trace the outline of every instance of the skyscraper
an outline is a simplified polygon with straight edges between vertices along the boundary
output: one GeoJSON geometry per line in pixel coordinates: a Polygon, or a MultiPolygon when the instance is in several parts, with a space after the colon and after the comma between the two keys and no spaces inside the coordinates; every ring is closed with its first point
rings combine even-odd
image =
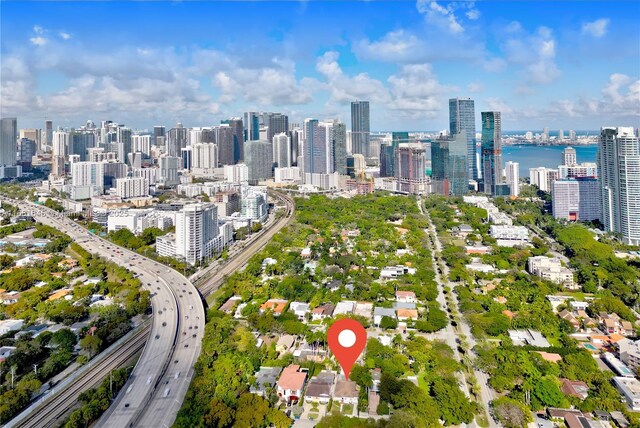
{"type": "Polygon", "coordinates": [[[157,146],[161,146],[165,144],[165,136],[166,130],[165,126],[154,126],[154,135],[153,144],[157,146]]]}
{"type": "Polygon", "coordinates": [[[44,141],[44,145],[46,145],[51,146],[53,138],[53,127],[52,120],[45,120],[45,127],[44,134],[45,132],[44,141]]]}
{"type": "Polygon", "coordinates": [[[275,135],[272,140],[273,144],[274,162],[278,168],[286,168],[291,167],[291,152],[290,139],[286,133],[282,132],[275,135]]]}
{"type": "Polygon", "coordinates": [[[65,172],[65,160],[68,150],[68,141],[69,133],[62,131],[54,131],[52,135],[52,163],[51,174],[52,178],[56,178],[64,176],[65,172]]]}
{"type": "Polygon", "coordinates": [[[183,257],[187,263],[193,265],[211,257],[216,247],[215,241],[218,234],[217,207],[213,204],[187,204],[176,215],[175,250],[176,254],[183,257]]]}
{"type": "Polygon", "coordinates": [[[259,140],[260,136],[260,115],[256,112],[245,112],[244,115],[244,121],[245,141],[255,141],[259,140]]]}
{"type": "Polygon", "coordinates": [[[370,130],[370,118],[369,101],[355,101],[351,103],[351,130],[352,154],[363,154],[366,158],[370,156],[369,150],[370,130]]]}
{"type": "Polygon", "coordinates": [[[17,118],[2,118],[0,121],[0,166],[12,166],[16,164],[17,158],[17,140],[18,136],[17,123],[17,118]]]}
{"type": "Polygon", "coordinates": [[[245,142],[245,160],[248,170],[248,180],[250,184],[257,184],[258,182],[272,177],[273,156],[272,143],[261,140],[249,141],[245,142]]]}
{"type": "Polygon", "coordinates": [[[304,120],[303,137],[303,169],[304,173],[319,173],[323,174],[327,173],[327,155],[326,128],[320,125],[317,119],[308,118],[304,120]]]}
{"type": "Polygon", "coordinates": [[[232,130],[234,155],[234,164],[239,162],[244,159],[244,131],[242,118],[236,117],[232,117],[228,122],[229,126],[232,130]]]}
{"type": "Polygon", "coordinates": [[[346,164],[347,151],[346,150],[346,124],[335,120],[331,129],[331,147],[333,163],[331,172],[337,172],[342,175],[346,175],[347,171],[346,164]]]}
{"type": "Polygon", "coordinates": [[[575,148],[569,146],[564,149],[562,153],[562,165],[573,166],[573,165],[577,165],[577,156],[575,148]]]}
{"type": "Polygon", "coordinates": [[[187,146],[188,136],[188,128],[183,127],[182,123],[177,123],[175,127],[170,129],[168,133],[167,144],[167,154],[170,156],[181,156],[181,150],[187,146]]]}
{"type": "Polygon", "coordinates": [[[215,139],[218,149],[218,163],[221,165],[231,165],[235,163],[234,158],[235,158],[234,149],[234,139],[233,130],[228,124],[222,124],[215,128],[215,139]]]}
{"type": "Polygon", "coordinates": [[[505,163],[505,168],[506,184],[508,185],[510,192],[512,196],[519,196],[519,164],[520,163],[516,162],[509,161],[505,163]]]}
{"type": "Polygon", "coordinates": [[[281,113],[269,113],[267,119],[267,141],[273,141],[273,136],[280,133],[287,132],[289,128],[288,116],[281,113]]]}
{"type": "Polygon", "coordinates": [[[427,186],[426,167],[425,150],[422,144],[416,143],[404,143],[399,145],[396,155],[395,168],[395,176],[398,181],[398,190],[412,194],[425,194],[428,190],[427,186]]]}
{"type": "Polygon", "coordinates": [[[482,130],[481,144],[482,158],[483,192],[489,194],[496,195],[496,187],[502,183],[501,119],[500,112],[481,112],[482,130]]]}
{"type": "Polygon", "coordinates": [[[598,161],[601,189],[602,221],[606,230],[621,233],[623,242],[630,245],[640,245],[640,144],[631,127],[603,127],[600,132],[598,161]]]}
{"type": "Polygon", "coordinates": [[[467,140],[464,130],[450,137],[444,137],[431,142],[432,180],[433,192],[445,195],[450,195],[461,196],[468,193],[469,186],[467,154],[467,140]]]}
{"type": "Polygon", "coordinates": [[[451,98],[449,102],[450,130],[450,135],[454,135],[464,130],[465,134],[467,147],[467,153],[468,175],[469,179],[478,180],[479,176],[476,161],[476,140],[475,111],[474,100],[470,98],[451,98]]]}

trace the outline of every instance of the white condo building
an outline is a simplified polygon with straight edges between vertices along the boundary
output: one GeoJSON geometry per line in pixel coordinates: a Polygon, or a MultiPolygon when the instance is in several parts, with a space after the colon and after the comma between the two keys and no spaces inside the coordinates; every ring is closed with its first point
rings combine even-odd
{"type": "Polygon", "coordinates": [[[601,189],[602,221],[606,230],[621,233],[623,242],[630,245],[640,245],[640,147],[638,138],[631,127],[603,127],[601,131],[599,143],[599,156],[598,160],[600,176],[601,189]]]}
{"type": "Polygon", "coordinates": [[[149,195],[149,182],[146,178],[140,177],[126,177],[124,178],[116,179],[116,194],[120,197],[124,199],[140,197],[144,197],[149,195]]]}
{"type": "Polygon", "coordinates": [[[510,191],[510,195],[515,196],[519,196],[519,163],[517,162],[507,161],[505,164],[505,169],[506,183],[509,187],[510,191]]]}
{"type": "Polygon", "coordinates": [[[235,165],[224,165],[224,174],[225,180],[229,182],[239,184],[248,182],[248,168],[246,164],[237,164],[235,165]]]}
{"type": "Polygon", "coordinates": [[[216,144],[210,143],[198,143],[192,145],[191,170],[194,175],[213,175],[214,171],[217,166],[218,160],[218,148],[216,144]]]}
{"type": "Polygon", "coordinates": [[[292,166],[291,159],[291,147],[290,140],[289,136],[285,133],[280,133],[273,136],[273,159],[279,168],[288,168],[292,166]]]}
{"type": "Polygon", "coordinates": [[[548,192],[552,192],[553,188],[553,183],[558,177],[558,171],[550,168],[542,167],[535,168],[529,168],[530,178],[530,184],[538,187],[542,191],[548,192]]]}

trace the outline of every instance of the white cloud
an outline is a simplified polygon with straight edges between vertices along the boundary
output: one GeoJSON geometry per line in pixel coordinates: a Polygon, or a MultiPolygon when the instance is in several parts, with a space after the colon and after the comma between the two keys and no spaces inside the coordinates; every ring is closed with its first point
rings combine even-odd
{"type": "Polygon", "coordinates": [[[453,34],[461,33],[465,30],[456,16],[455,11],[458,5],[453,3],[445,7],[436,1],[422,0],[418,0],[416,5],[419,12],[425,15],[428,22],[446,29],[453,34]]]}
{"type": "Polygon", "coordinates": [[[390,108],[402,111],[408,114],[412,117],[433,117],[442,110],[445,100],[444,93],[457,89],[441,85],[433,72],[432,67],[428,64],[414,64],[403,66],[398,74],[390,76],[388,80],[391,97],[390,108]]]}
{"type": "Polygon", "coordinates": [[[43,37],[39,36],[34,37],[30,38],[30,42],[35,45],[38,46],[42,46],[46,44],[47,43],[47,39],[43,37]]]}
{"type": "Polygon", "coordinates": [[[526,34],[520,29],[506,32],[507,39],[501,45],[502,50],[505,54],[506,60],[521,67],[521,74],[527,84],[548,84],[556,80],[562,74],[555,61],[556,53],[556,42],[552,32],[549,28],[542,26],[537,29],[534,33],[526,34]]]}
{"type": "Polygon", "coordinates": [[[401,29],[390,32],[377,41],[371,41],[368,39],[364,39],[358,42],[354,48],[359,57],[390,62],[415,58],[416,54],[423,49],[422,44],[415,35],[408,33],[401,29]]]}
{"type": "Polygon", "coordinates": [[[475,9],[470,9],[466,14],[467,18],[471,20],[475,20],[479,19],[480,15],[480,14],[479,10],[475,9]]]}
{"type": "Polygon", "coordinates": [[[586,23],[582,25],[582,33],[591,35],[598,38],[604,36],[607,32],[608,27],[610,20],[607,18],[602,18],[595,21],[586,23]]]}
{"type": "Polygon", "coordinates": [[[36,34],[43,34],[44,32],[44,31],[43,27],[39,26],[40,25],[35,25],[33,28],[33,32],[36,34]]]}
{"type": "Polygon", "coordinates": [[[61,31],[60,30],[59,35],[63,40],[68,40],[72,38],[72,36],[68,33],[61,31]]]}
{"type": "Polygon", "coordinates": [[[471,82],[471,83],[467,85],[467,90],[472,93],[478,93],[484,91],[484,87],[481,83],[477,82],[471,82]]]}

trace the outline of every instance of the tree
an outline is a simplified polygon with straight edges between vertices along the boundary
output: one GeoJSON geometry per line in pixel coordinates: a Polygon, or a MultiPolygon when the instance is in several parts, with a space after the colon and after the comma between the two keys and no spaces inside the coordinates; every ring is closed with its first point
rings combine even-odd
{"type": "Polygon", "coordinates": [[[102,340],[98,336],[88,334],[80,340],[80,345],[83,350],[89,353],[90,357],[92,357],[99,351],[102,344],[102,340]]]}
{"type": "Polygon", "coordinates": [[[380,322],[380,328],[388,330],[389,329],[396,329],[398,325],[398,322],[396,318],[389,317],[387,316],[383,316],[380,322]]]}
{"type": "Polygon", "coordinates": [[[474,417],[474,408],[467,398],[458,387],[455,379],[451,378],[446,379],[436,378],[433,383],[431,389],[440,414],[440,418],[444,421],[445,425],[458,425],[463,422],[468,423],[472,421],[474,417]]]}
{"type": "Polygon", "coordinates": [[[354,365],[350,373],[350,379],[358,384],[362,389],[369,388],[373,386],[373,380],[369,369],[363,366],[359,365],[354,365]]]}
{"type": "Polygon", "coordinates": [[[204,416],[204,421],[207,426],[222,428],[232,427],[235,417],[235,411],[219,399],[214,397],[209,404],[207,413],[204,416]]]}
{"type": "Polygon", "coordinates": [[[541,405],[551,407],[563,407],[567,400],[560,390],[556,380],[550,377],[544,377],[538,381],[533,390],[533,398],[537,399],[541,405]]]}
{"type": "Polygon", "coordinates": [[[51,343],[58,345],[62,349],[72,351],[77,342],[77,336],[69,329],[63,328],[52,334],[51,343]]]}
{"type": "Polygon", "coordinates": [[[521,403],[509,397],[502,397],[491,402],[492,407],[493,405],[494,413],[500,422],[507,428],[525,428],[529,422],[533,421],[530,411],[521,403]]]}

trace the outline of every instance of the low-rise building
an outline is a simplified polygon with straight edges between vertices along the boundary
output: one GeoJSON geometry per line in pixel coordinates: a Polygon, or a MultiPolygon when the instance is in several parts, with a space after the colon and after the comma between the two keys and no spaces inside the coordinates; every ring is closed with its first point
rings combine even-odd
{"type": "Polygon", "coordinates": [[[316,321],[318,320],[322,320],[328,317],[332,316],[336,306],[330,303],[325,304],[317,307],[312,310],[312,320],[316,321]]]}
{"type": "Polygon", "coordinates": [[[358,392],[356,383],[353,381],[341,380],[336,383],[334,394],[334,400],[344,404],[351,404],[356,406],[358,402],[358,392]]]}
{"type": "Polygon", "coordinates": [[[406,274],[415,274],[417,269],[405,266],[398,265],[396,266],[392,266],[381,269],[380,274],[380,278],[383,279],[397,278],[406,274]]]}
{"type": "Polygon", "coordinates": [[[497,244],[500,246],[505,246],[526,245],[529,241],[529,230],[524,226],[502,225],[490,225],[490,236],[497,240],[497,244]]]}
{"type": "Polygon", "coordinates": [[[391,308],[375,307],[374,310],[374,325],[379,326],[381,321],[383,317],[388,317],[392,319],[396,319],[396,313],[395,309],[391,308]]]}
{"type": "Polygon", "coordinates": [[[416,303],[417,301],[415,293],[412,291],[407,291],[399,290],[395,292],[396,301],[399,302],[405,302],[416,303]]]}
{"type": "Polygon", "coordinates": [[[575,288],[576,284],[574,280],[573,272],[569,269],[563,266],[560,259],[543,256],[537,256],[528,258],[528,269],[531,274],[538,276],[544,279],[555,283],[564,285],[568,288],[575,288]]]}
{"type": "Polygon", "coordinates": [[[24,324],[24,320],[13,319],[10,319],[6,320],[1,320],[0,323],[0,335],[3,335],[11,331],[16,331],[20,330],[23,326],[24,324]]]}
{"type": "Polygon", "coordinates": [[[566,395],[567,395],[579,398],[581,400],[587,399],[589,387],[585,382],[579,381],[574,381],[564,378],[560,378],[561,386],[561,391],[566,395]]]}
{"type": "Polygon", "coordinates": [[[634,378],[635,374],[629,367],[617,358],[611,352],[607,352],[603,354],[603,359],[607,364],[617,375],[621,377],[625,377],[634,378]]]}
{"type": "Polygon", "coordinates": [[[307,376],[307,371],[301,371],[300,365],[290,365],[283,369],[281,374],[277,382],[277,393],[279,397],[289,404],[294,404],[298,402],[301,397],[307,376]]]}
{"type": "Polygon", "coordinates": [[[321,372],[318,376],[314,377],[309,380],[305,395],[305,402],[317,402],[323,404],[327,404],[331,399],[333,386],[335,375],[333,372],[321,372]]]}
{"type": "Polygon", "coordinates": [[[640,382],[636,379],[632,377],[614,377],[613,380],[616,387],[622,395],[626,401],[629,408],[633,411],[640,411],[640,382]]]}
{"type": "Polygon", "coordinates": [[[260,312],[264,312],[267,310],[271,310],[274,316],[280,316],[284,311],[288,303],[288,300],[276,299],[271,299],[264,303],[260,307],[260,312]]]}
{"type": "Polygon", "coordinates": [[[529,345],[537,347],[546,348],[551,346],[544,336],[540,332],[530,329],[525,330],[509,330],[508,333],[514,345],[519,346],[529,345]]]}
{"type": "Polygon", "coordinates": [[[298,318],[298,319],[302,321],[305,320],[306,314],[310,312],[309,304],[307,303],[301,302],[297,302],[293,301],[289,306],[289,310],[295,314],[298,318]]]}
{"type": "Polygon", "coordinates": [[[278,378],[282,371],[282,367],[260,367],[259,371],[256,373],[255,378],[256,378],[254,384],[250,388],[250,392],[262,396],[267,396],[267,388],[274,388],[278,378]]]}
{"type": "Polygon", "coordinates": [[[339,302],[338,302],[334,309],[333,316],[344,314],[352,314],[355,308],[356,302],[354,301],[341,301],[339,302]]]}

